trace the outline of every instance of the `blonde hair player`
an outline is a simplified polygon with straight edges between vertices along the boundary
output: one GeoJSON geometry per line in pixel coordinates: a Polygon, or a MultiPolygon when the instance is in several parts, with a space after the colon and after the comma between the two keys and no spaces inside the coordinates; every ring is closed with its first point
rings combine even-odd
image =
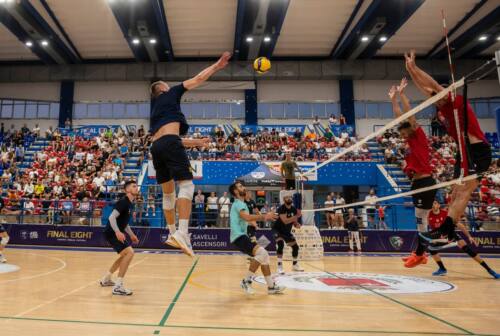
{"type": "Polygon", "coordinates": [[[151,150],[157,181],[162,187],[163,195],[162,205],[169,230],[169,236],[165,243],[176,248],[180,248],[187,255],[194,256],[188,231],[192,200],[194,192],[193,176],[189,160],[184,147],[205,147],[209,142],[209,138],[195,139],[183,139],[179,137],[187,134],[189,126],[184,115],[181,110],[181,97],[188,90],[195,89],[207,80],[214,74],[226,67],[231,57],[230,52],[225,52],[216,63],[208,67],[192,78],[170,88],[167,83],[160,81],[151,84],[152,107],[151,124],[152,143],[151,150]],[[176,207],[179,220],[179,230],[176,229],[175,218],[176,207]],[[175,189],[176,182],[179,190],[176,200],[175,189]]]}
{"type": "Polygon", "coordinates": [[[259,246],[256,242],[252,242],[247,233],[248,222],[255,221],[269,221],[277,219],[277,215],[271,212],[264,215],[250,215],[248,208],[244,201],[247,191],[241,182],[235,182],[229,186],[229,192],[235,199],[231,207],[230,216],[230,242],[242,252],[253,258],[250,263],[247,275],[241,282],[241,286],[248,295],[256,293],[252,287],[252,279],[260,266],[268,287],[268,294],[278,294],[283,292],[285,288],[277,285],[272,278],[269,264],[270,260],[268,252],[263,247],[259,246]]]}

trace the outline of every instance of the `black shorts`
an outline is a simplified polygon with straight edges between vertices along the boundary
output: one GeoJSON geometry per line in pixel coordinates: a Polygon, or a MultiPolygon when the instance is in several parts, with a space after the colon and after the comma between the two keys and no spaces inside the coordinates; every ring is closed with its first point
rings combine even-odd
{"type": "Polygon", "coordinates": [[[253,257],[254,255],[253,253],[254,249],[257,245],[257,243],[251,241],[249,237],[247,235],[243,235],[239,237],[238,237],[232,244],[237,247],[238,250],[248,255],[253,257]]]}
{"type": "Polygon", "coordinates": [[[451,242],[456,242],[463,239],[461,237],[456,231],[456,227],[454,224],[453,227],[448,228],[444,226],[434,229],[428,232],[423,234],[424,235],[429,238],[434,239],[446,238],[451,242]]]}
{"type": "Polygon", "coordinates": [[[165,135],[153,142],[150,150],[153,158],[153,165],[156,171],[156,179],[159,185],[173,179],[177,181],[186,180],[192,180],[193,177],[191,165],[180,137],[175,135],[165,135]]]}
{"type": "MultiPolygon", "coordinates": [[[[468,145],[468,152],[470,153],[471,161],[473,161],[469,163],[469,175],[476,174],[481,174],[487,171],[491,165],[492,159],[492,153],[491,146],[486,143],[482,142],[479,143],[468,145]]],[[[460,153],[458,150],[455,159],[456,157],[456,162],[454,168],[454,179],[458,178],[460,176],[461,164],[461,160],[460,153]]]]}
{"type": "Polygon", "coordinates": [[[295,190],[296,186],[296,180],[294,179],[285,179],[286,186],[286,190],[295,190]]]}
{"type": "MultiPolygon", "coordinates": [[[[435,199],[437,192],[437,189],[427,191],[420,193],[412,195],[414,207],[421,209],[428,210],[432,209],[432,205],[435,199]]],[[[415,190],[423,188],[432,186],[436,184],[436,181],[430,176],[426,177],[412,181],[411,190],[415,190]]]]}
{"type": "Polygon", "coordinates": [[[118,254],[119,254],[125,249],[131,245],[129,243],[126,239],[123,243],[116,238],[116,234],[112,231],[105,230],[105,237],[107,241],[118,254]]]}
{"type": "Polygon", "coordinates": [[[280,240],[280,239],[284,240],[287,244],[295,242],[296,240],[291,231],[292,227],[292,225],[291,224],[287,225],[282,225],[278,224],[273,226],[272,229],[275,240],[280,240]]]}
{"type": "Polygon", "coordinates": [[[6,232],[5,228],[1,225],[3,224],[0,224],[0,233],[2,233],[6,232]]]}

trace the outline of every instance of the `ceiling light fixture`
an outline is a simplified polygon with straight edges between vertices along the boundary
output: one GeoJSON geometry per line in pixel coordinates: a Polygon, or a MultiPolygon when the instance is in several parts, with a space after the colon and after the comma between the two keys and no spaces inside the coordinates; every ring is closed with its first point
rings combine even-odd
{"type": "Polygon", "coordinates": [[[153,38],[149,40],[149,43],[152,44],[156,44],[157,40],[154,38],[153,38]]]}
{"type": "Polygon", "coordinates": [[[47,45],[49,44],[47,40],[42,40],[41,43],[41,45],[45,47],[45,46],[49,46],[47,45]]]}
{"type": "Polygon", "coordinates": [[[379,39],[380,42],[386,42],[387,41],[387,37],[385,36],[381,36],[379,39]]]}
{"type": "Polygon", "coordinates": [[[361,39],[362,42],[368,42],[369,41],[369,37],[367,36],[362,36],[361,39]]]}
{"type": "Polygon", "coordinates": [[[134,38],[133,40],[132,38],[132,42],[134,45],[138,45],[140,42],[140,40],[138,38],[134,38]]]}
{"type": "Polygon", "coordinates": [[[263,42],[270,42],[271,41],[271,37],[267,36],[266,37],[265,36],[263,40],[265,41],[263,42]]]}
{"type": "Polygon", "coordinates": [[[253,41],[253,37],[249,36],[246,38],[246,42],[252,42],[253,41]]]}
{"type": "Polygon", "coordinates": [[[30,41],[26,41],[25,44],[27,47],[32,47],[33,45],[34,44],[30,41]]]}
{"type": "Polygon", "coordinates": [[[486,35],[482,35],[477,39],[480,41],[486,41],[488,38],[488,36],[486,35]]]}

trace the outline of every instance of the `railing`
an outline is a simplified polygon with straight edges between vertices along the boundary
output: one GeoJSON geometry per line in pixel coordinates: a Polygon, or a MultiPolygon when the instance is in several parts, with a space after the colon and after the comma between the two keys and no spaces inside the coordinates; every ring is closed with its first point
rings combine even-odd
{"type": "MultiPolygon", "coordinates": [[[[79,225],[90,226],[98,226],[105,225],[106,221],[102,213],[111,213],[111,207],[115,202],[107,201],[50,200],[38,201],[34,208],[28,201],[23,199],[17,205],[8,207],[0,215],[0,223],[21,224],[79,225]]],[[[229,222],[230,204],[226,205],[199,203],[193,203],[190,223],[190,227],[205,228],[209,227],[228,228],[229,222]]],[[[369,211],[364,207],[355,207],[355,213],[361,229],[384,230],[399,230],[398,225],[389,227],[384,223],[389,222],[388,214],[392,215],[391,223],[401,223],[405,221],[415,222],[414,216],[402,218],[395,212],[390,210],[398,206],[410,207],[412,204],[398,204],[385,204],[385,222],[380,218],[377,209],[369,211]]],[[[131,226],[150,227],[166,227],[161,201],[149,199],[134,202],[130,224],[131,226]]],[[[484,212],[480,216],[476,211],[482,204],[475,203],[470,205],[466,211],[465,222],[472,231],[479,230],[500,230],[500,215],[487,216],[484,212]]],[[[316,226],[321,229],[329,229],[344,230],[343,224],[346,220],[346,211],[335,213],[323,211],[315,212],[314,221],[316,226]]],[[[278,204],[264,206],[259,206],[262,213],[276,211],[278,204]]],[[[272,227],[272,222],[258,222],[259,227],[268,228],[272,227]]],[[[325,204],[315,204],[315,208],[322,208],[325,204]]]]}
{"type": "MultiPolygon", "coordinates": [[[[267,160],[271,161],[276,160],[283,160],[285,155],[285,151],[264,151],[260,152],[242,151],[238,152],[232,151],[200,152],[195,152],[188,150],[187,153],[189,159],[196,160],[258,160],[256,161],[267,160]]],[[[292,156],[296,158],[301,158],[306,161],[320,161],[325,160],[339,152],[335,150],[330,153],[323,149],[319,150],[307,151],[306,152],[296,151],[292,152],[292,156]]],[[[358,153],[360,154],[349,153],[339,160],[337,161],[350,161],[354,160],[371,161],[371,153],[358,153]]],[[[344,148],[338,147],[342,150],[344,148]]]]}

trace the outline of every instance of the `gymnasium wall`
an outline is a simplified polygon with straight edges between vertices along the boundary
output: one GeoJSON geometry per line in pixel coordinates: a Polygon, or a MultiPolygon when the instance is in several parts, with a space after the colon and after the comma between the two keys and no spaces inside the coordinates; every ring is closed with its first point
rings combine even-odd
{"type": "Polygon", "coordinates": [[[7,98],[27,100],[55,101],[59,101],[60,89],[60,83],[54,82],[49,82],[45,83],[0,83],[0,98],[7,98]]]}

